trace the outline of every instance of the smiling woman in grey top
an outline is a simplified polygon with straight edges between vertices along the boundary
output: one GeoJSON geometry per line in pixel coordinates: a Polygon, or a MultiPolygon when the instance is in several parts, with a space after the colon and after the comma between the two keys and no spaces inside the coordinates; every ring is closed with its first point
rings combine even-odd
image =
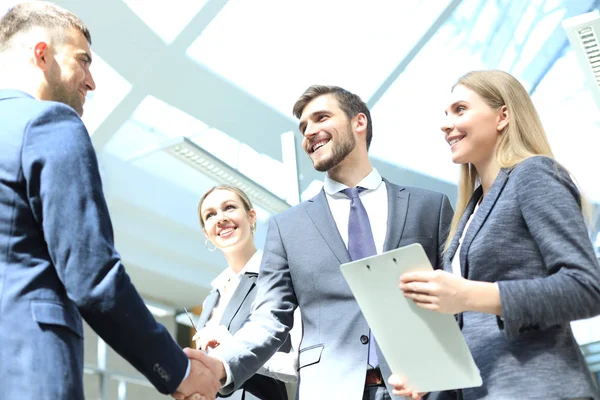
{"type": "MultiPolygon", "coordinates": [[[[455,314],[483,379],[482,387],[459,390],[450,394],[461,399],[549,399],[600,398],[599,393],[571,331],[570,321],[600,315],[600,269],[587,230],[582,212],[582,196],[567,171],[555,161],[546,136],[528,93],[514,77],[502,71],[475,71],[461,77],[452,89],[450,104],[446,110],[447,121],[442,129],[451,148],[452,161],[462,165],[458,204],[446,247],[444,271],[406,274],[400,278],[400,289],[419,306],[440,312],[455,314]]],[[[399,392],[404,388],[398,383],[399,392]]]]}

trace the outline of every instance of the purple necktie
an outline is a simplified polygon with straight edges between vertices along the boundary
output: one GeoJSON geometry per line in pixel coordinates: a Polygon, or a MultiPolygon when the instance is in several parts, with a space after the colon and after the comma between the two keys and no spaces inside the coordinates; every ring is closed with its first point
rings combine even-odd
{"type": "MultiPolygon", "coordinates": [[[[348,251],[350,256],[353,261],[378,254],[376,248],[371,227],[366,210],[358,194],[367,189],[362,187],[356,187],[354,188],[348,188],[340,191],[351,199],[348,228],[348,251]]],[[[370,332],[368,364],[372,367],[376,367],[379,365],[378,358],[376,351],[376,343],[371,331],[370,332]]]]}

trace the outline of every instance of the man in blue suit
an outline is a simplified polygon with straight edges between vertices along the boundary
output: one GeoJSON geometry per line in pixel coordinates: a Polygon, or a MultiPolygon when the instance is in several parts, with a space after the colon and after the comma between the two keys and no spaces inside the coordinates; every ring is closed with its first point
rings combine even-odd
{"type": "Polygon", "coordinates": [[[199,359],[190,361],[163,326],[155,321],[131,282],[113,245],[113,232],[103,193],[96,157],[87,131],[80,118],[87,92],[96,88],[89,69],[92,58],[90,33],[81,20],[66,10],[45,2],[16,5],[0,21],[0,374],[0,399],[83,399],[83,346],[82,317],[113,348],[149,379],[160,393],[171,394],[177,391],[186,395],[207,393],[206,398],[212,398],[220,384],[199,359]]]}

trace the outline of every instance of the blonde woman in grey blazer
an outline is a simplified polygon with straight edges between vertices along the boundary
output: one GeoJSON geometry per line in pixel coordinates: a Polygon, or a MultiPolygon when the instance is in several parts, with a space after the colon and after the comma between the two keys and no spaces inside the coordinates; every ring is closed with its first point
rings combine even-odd
{"type": "MultiPolygon", "coordinates": [[[[600,396],[571,330],[570,321],[600,315],[600,269],[584,222],[581,194],[566,170],[555,161],[537,113],[526,91],[514,77],[502,71],[476,71],[463,76],[453,88],[450,104],[446,110],[447,122],[442,129],[451,148],[453,162],[462,164],[458,204],[447,244],[443,271],[406,274],[400,278],[400,286],[406,296],[423,308],[457,315],[458,322],[483,378],[483,386],[452,392],[453,397],[461,399],[596,399],[600,396]]],[[[399,393],[403,389],[399,377],[392,377],[399,393]]]]}

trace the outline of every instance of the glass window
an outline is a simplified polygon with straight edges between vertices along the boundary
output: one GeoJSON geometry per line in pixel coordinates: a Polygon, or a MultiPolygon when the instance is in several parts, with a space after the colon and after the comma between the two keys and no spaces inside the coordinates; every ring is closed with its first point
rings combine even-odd
{"type": "Polygon", "coordinates": [[[170,44],[188,24],[193,18],[204,6],[207,0],[196,0],[192,1],[186,0],[169,0],[168,4],[160,1],[132,0],[123,0],[124,3],[149,27],[166,43],[170,44]]]}
{"type": "Polygon", "coordinates": [[[92,51],[92,57],[93,61],[90,68],[93,77],[96,84],[96,90],[88,92],[84,108],[84,113],[82,118],[90,134],[93,135],[96,130],[104,121],[116,108],[127,95],[131,91],[132,85],[107,63],[97,54],[92,51]]]}
{"type": "Polygon", "coordinates": [[[187,52],[190,57],[288,116],[296,99],[308,86],[316,83],[333,84],[344,87],[368,99],[414,46],[437,16],[444,10],[449,1],[406,0],[399,2],[384,0],[336,2],[332,1],[308,0],[293,3],[285,1],[261,0],[246,1],[236,0],[229,2],[189,48],[187,52]]]}

